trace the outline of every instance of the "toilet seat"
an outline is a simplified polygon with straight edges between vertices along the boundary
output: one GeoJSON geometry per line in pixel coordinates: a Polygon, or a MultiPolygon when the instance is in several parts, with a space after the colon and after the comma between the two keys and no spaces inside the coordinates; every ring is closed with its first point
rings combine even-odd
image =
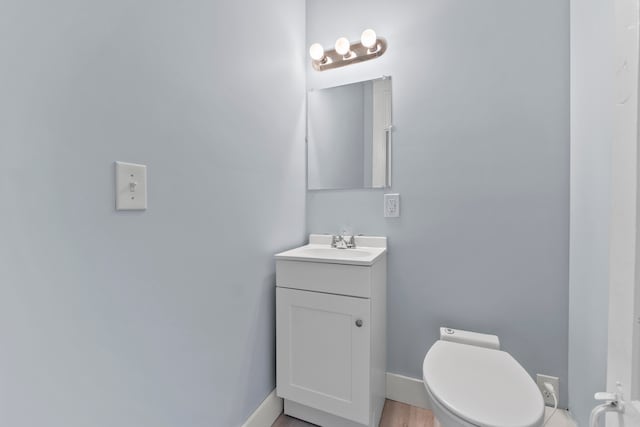
{"type": "Polygon", "coordinates": [[[503,351],[439,340],[433,345],[425,357],[423,367],[424,381],[429,393],[444,409],[468,423],[480,427],[536,427],[542,424],[544,417],[544,404],[540,391],[529,375],[511,355],[503,351]]]}

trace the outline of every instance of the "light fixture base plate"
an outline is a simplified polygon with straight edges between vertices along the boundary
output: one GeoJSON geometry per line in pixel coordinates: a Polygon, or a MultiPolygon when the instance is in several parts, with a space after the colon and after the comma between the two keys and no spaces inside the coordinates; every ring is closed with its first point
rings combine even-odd
{"type": "Polygon", "coordinates": [[[342,55],[333,50],[325,52],[325,59],[322,61],[312,61],[313,68],[317,71],[323,71],[373,59],[381,56],[386,52],[387,48],[386,40],[382,38],[377,38],[377,49],[373,52],[368,48],[364,46],[359,42],[352,44],[351,49],[350,56],[346,58],[342,55]]]}

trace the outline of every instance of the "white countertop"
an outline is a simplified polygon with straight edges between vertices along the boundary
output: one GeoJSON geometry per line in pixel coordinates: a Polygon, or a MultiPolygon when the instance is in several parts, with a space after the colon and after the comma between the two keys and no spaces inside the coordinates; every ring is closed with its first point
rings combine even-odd
{"type": "Polygon", "coordinates": [[[360,236],[355,237],[356,247],[349,249],[339,249],[331,247],[331,236],[312,234],[309,239],[310,243],[306,245],[279,253],[274,256],[278,260],[286,260],[327,263],[370,266],[374,264],[386,251],[386,237],[360,236]]]}

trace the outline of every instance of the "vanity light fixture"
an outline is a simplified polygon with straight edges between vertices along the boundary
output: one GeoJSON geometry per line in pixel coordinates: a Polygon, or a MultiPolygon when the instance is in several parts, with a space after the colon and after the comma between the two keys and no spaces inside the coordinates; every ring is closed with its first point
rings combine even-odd
{"type": "Polygon", "coordinates": [[[387,45],[385,40],[377,36],[374,30],[370,29],[365,29],[361,36],[360,42],[351,43],[346,37],[341,37],[337,39],[333,50],[325,51],[321,44],[315,43],[310,46],[309,51],[313,66],[316,71],[323,71],[329,69],[336,68],[371,59],[381,56],[387,50],[387,45]]]}

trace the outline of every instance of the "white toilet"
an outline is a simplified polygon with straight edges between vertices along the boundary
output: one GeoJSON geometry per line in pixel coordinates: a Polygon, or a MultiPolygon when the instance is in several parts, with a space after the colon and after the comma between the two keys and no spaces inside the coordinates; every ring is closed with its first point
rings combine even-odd
{"type": "Polygon", "coordinates": [[[508,353],[500,350],[498,336],[488,335],[446,328],[441,328],[441,339],[434,343],[425,357],[423,365],[423,379],[430,401],[435,416],[442,427],[538,427],[543,425],[544,417],[544,403],[538,387],[521,365],[508,353]]]}

